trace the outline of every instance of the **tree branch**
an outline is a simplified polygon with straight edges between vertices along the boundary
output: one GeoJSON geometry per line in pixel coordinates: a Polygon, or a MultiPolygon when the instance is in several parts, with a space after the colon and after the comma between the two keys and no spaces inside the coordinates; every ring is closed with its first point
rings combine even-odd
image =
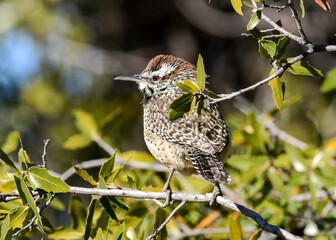
{"type": "Polygon", "coordinates": [[[149,240],[157,236],[160,232],[166,225],[168,223],[178,210],[182,208],[186,203],[186,201],[182,201],[171,213],[166,220],[162,223],[158,229],[155,229],[153,234],[146,238],[146,240],[149,240]]]}
{"type": "MultiPolygon", "coordinates": [[[[69,192],[67,193],[90,195],[108,196],[123,197],[141,199],[151,199],[162,200],[166,199],[166,193],[162,192],[147,192],[131,189],[101,189],[91,188],[75,187],[71,186],[69,192]]],[[[278,227],[270,224],[257,213],[241,205],[235,203],[228,199],[218,196],[216,200],[218,204],[223,206],[234,211],[241,213],[248,217],[252,219],[257,223],[266,231],[270,232],[284,239],[295,240],[303,239],[290,233],[285,230],[278,227]]],[[[204,195],[200,194],[177,192],[173,192],[171,198],[171,199],[176,201],[195,202],[200,202],[209,203],[212,199],[212,194],[210,193],[204,195]]]]}

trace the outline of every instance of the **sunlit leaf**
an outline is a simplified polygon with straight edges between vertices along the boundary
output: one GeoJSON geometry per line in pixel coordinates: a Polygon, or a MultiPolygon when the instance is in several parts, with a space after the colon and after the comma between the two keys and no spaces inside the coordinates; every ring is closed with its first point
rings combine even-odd
{"type": "Polygon", "coordinates": [[[241,0],[231,0],[231,3],[233,7],[236,12],[243,16],[243,13],[241,7],[242,9],[242,4],[241,0]]]}
{"type": "Polygon", "coordinates": [[[277,52],[277,48],[276,43],[270,40],[261,40],[260,42],[263,48],[266,50],[270,57],[274,57],[277,52]]]}
{"type": "Polygon", "coordinates": [[[103,164],[100,169],[99,174],[100,177],[105,178],[111,174],[113,170],[114,166],[115,157],[116,155],[116,150],[113,155],[114,156],[112,156],[105,162],[103,164]]]}
{"type": "Polygon", "coordinates": [[[34,166],[29,168],[29,172],[26,176],[29,181],[29,182],[34,189],[42,189],[46,191],[47,192],[55,192],[64,193],[68,191],[69,187],[64,181],[57,177],[51,175],[45,168],[40,168],[34,166]]]}
{"type": "Polygon", "coordinates": [[[124,222],[119,226],[118,230],[114,233],[113,239],[116,240],[121,240],[125,229],[125,222],[124,222]]]}
{"type": "Polygon", "coordinates": [[[0,234],[0,240],[5,240],[6,238],[6,236],[9,230],[10,217],[8,214],[3,221],[2,219],[2,222],[0,234]]]}
{"type": "Polygon", "coordinates": [[[71,150],[75,150],[80,148],[84,148],[88,146],[92,143],[92,139],[86,135],[82,134],[74,134],[65,141],[62,146],[63,146],[63,148],[71,150]]]}
{"type": "MultiPolygon", "coordinates": [[[[290,66],[286,71],[287,71],[295,75],[301,75],[317,77],[322,77],[323,75],[320,70],[317,69],[313,67],[306,61],[298,61],[290,66]]],[[[289,59],[282,60],[280,64],[284,65],[293,58],[287,58],[289,59]]]]}
{"type": "Polygon", "coordinates": [[[91,234],[92,227],[93,221],[93,217],[95,209],[96,201],[97,201],[96,199],[92,199],[88,208],[88,213],[86,219],[86,224],[85,229],[84,240],[88,240],[90,238],[91,234]]]}
{"type": "Polygon", "coordinates": [[[190,106],[190,110],[188,115],[187,118],[188,119],[191,115],[196,105],[196,98],[194,97],[190,106]]]}
{"type": "Polygon", "coordinates": [[[204,66],[203,59],[201,55],[202,54],[199,54],[197,64],[197,84],[200,89],[203,90],[205,89],[205,80],[206,76],[204,66]]]}
{"type": "Polygon", "coordinates": [[[112,184],[115,180],[116,178],[119,174],[126,166],[130,160],[129,158],[124,164],[114,171],[113,172],[106,181],[107,184],[112,184]]]}
{"type": "Polygon", "coordinates": [[[20,163],[21,168],[26,170],[27,168],[28,170],[30,163],[31,165],[31,161],[26,151],[21,148],[20,149],[18,153],[19,165],[20,163]]]}
{"type": "Polygon", "coordinates": [[[326,93],[331,91],[336,90],[336,68],[334,68],[328,72],[324,81],[320,89],[322,91],[320,92],[326,93]]]}
{"type": "Polygon", "coordinates": [[[260,21],[261,17],[261,12],[262,11],[258,10],[252,14],[248,24],[247,25],[247,30],[251,30],[257,26],[260,21]]]}
{"type": "Polygon", "coordinates": [[[7,165],[16,171],[18,171],[18,170],[15,165],[5,152],[4,153],[0,147],[0,159],[6,163],[6,165],[7,165]]]}
{"type": "MultiPolygon", "coordinates": [[[[43,225],[41,217],[39,211],[38,207],[37,207],[34,199],[28,187],[23,179],[20,175],[16,175],[15,178],[16,178],[16,182],[20,182],[20,187],[24,196],[25,199],[29,205],[37,219],[37,223],[41,230],[43,231],[43,225]]],[[[21,199],[23,196],[20,195],[21,199]]]]}
{"type": "Polygon", "coordinates": [[[251,4],[251,3],[247,1],[243,1],[244,4],[249,7],[252,8],[256,9],[256,7],[251,4]]]}
{"type": "Polygon", "coordinates": [[[102,228],[99,228],[97,232],[96,237],[95,236],[94,240],[105,240],[105,239],[102,228]]]}
{"type": "Polygon", "coordinates": [[[97,133],[98,129],[97,123],[93,116],[89,113],[83,110],[77,109],[79,110],[74,110],[73,113],[76,119],[76,125],[80,132],[86,135],[91,137],[95,135],[97,133]]]}
{"type": "Polygon", "coordinates": [[[260,40],[258,43],[259,50],[259,54],[260,54],[262,58],[266,59],[270,58],[270,57],[267,51],[263,46],[260,40]]]}
{"type": "Polygon", "coordinates": [[[155,158],[149,153],[144,151],[126,151],[128,152],[124,152],[117,154],[123,159],[131,159],[133,161],[147,162],[151,163],[156,162],[155,158]]]}
{"type": "Polygon", "coordinates": [[[208,96],[215,99],[218,98],[220,98],[220,96],[213,92],[209,90],[204,90],[201,92],[208,96]]]}
{"type": "Polygon", "coordinates": [[[90,183],[91,185],[96,186],[97,184],[97,183],[91,175],[85,170],[81,169],[78,167],[74,166],[74,168],[77,174],[81,177],[86,181],[90,183]]]}
{"type": "Polygon", "coordinates": [[[176,83],[176,84],[179,88],[185,92],[189,93],[193,93],[201,91],[200,87],[197,85],[192,81],[188,79],[186,79],[185,78],[184,83],[176,83]]]}
{"type": "Polygon", "coordinates": [[[3,151],[7,153],[8,154],[14,151],[17,147],[19,139],[18,136],[19,136],[19,132],[17,131],[13,131],[8,134],[4,145],[1,147],[3,151]]]}
{"type": "Polygon", "coordinates": [[[21,206],[20,208],[16,210],[13,214],[10,215],[10,227],[12,227],[14,229],[18,228],[22,228],[23,226],[24,221],[28,213],[28,206],[21,206]]]}
{"type": "MultiPolygon", "coordinates": [[[[284,79],[283,74],[282,76],[273,78],[273,79],[269,81],[268,85],[271,87],[273,94],[273,99],[274,99],[278,109],[281,110],[282,110],[284,98],[283,88],[284,86],[284,79]]],[[[272,69],[269,75],[271,76],[275,73],[274,69],[272,69]]]]}
{"type": "Polygon", "coordinates": [[[263,230],[261,229],[263,228],[259,228],[249,239],[250,240],[258,240],[261,235],[263,230]]]}
{"type": "Polygon", "coordinates": [[[242,227],[240,222],[239,215],[237,214],[230,214],[229,217],[229,232],[230,240],[242,240],[243,238],[242,231],[242,227]]]}

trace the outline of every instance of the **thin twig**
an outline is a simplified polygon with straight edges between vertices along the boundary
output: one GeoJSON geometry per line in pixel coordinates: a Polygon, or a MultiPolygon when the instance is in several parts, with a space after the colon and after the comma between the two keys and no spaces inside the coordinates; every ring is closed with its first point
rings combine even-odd
{"type": "Polygon", "coordinates": [[[46,164],[47,164],[46,162],[47,148],[50,141],[50,139],[45,139],[47,140],[43,140],[44,146],[42,157],[42,165],[38,167],[46,168],[47,167],[46,164]]]}
{"type": "MultiPolygon", "coordinates": [[[[31,219],[30,219],[29,223],[25,226],[12,235],[12,237],[16,237],[17,236],[22,232],[27,229],[31,227],[34,223],[37,218],[37,216],[35,216],[31,219]]],[[[44,209],[48,207],[51,202],[55,197],[56,195],[56,193],[52,192],[50,193],[52,194],[50,198],[40,209],[39,214],[41,215],[43,213],[44,209]]],[[[43,232],[43,229],[42,230],[43,232]]]]}
{"type": "Polygon", "coordinates": [[[272,5],[266,4],[264,2],[263,7],[266,8],[272,8],[277,9],[277,12],[281,12],[283,10],[288,7],[288,4],[287,4],[280,6],[276,5],[272,5]]]}
{"type": "Polygon", "coordinates": [[[287,68],[291,66],[293,64],[301,60],[312,53],[315,50],[311,49],[308,49],[307,51],[300,55],[287,62],[285,65],[280,68],[272,75],[246,88],[241,89],[238,91],[228,94],[219,94],[220,98],[212,99],[211,100],[212,103],[215,103],[226,100],[231,99],[240,95],[246,92],[253,90],[262,85],[265,84],[274,78],[278,77],[279,76],[285,72],[287,68]]]}
{"type": "Polygon", "coordinates": [[[161,224],[159,228],[155,229],[153,234],[147,237],[146,240],[149,240],[153,238],[159,234],[161,230],[162,230],[171,219],[177,211],[183,207],[187,202],[186,201],[182,201],[171,213],[165,221],[161,224]]]}
{"type": "Polygon", "coordinates": [[[309,41],[304,31],[302,26],[301,21],[296,10],[292,1],[293,0],[288,0],[288,4],[290,8],[291,12],[297,26],[298,31],[303,41],[304,45],[305,45],[310,42],[309,41]]]}
{"type": "MultiPolygon", "coordinates": [[[[133,189],[124,189],[120,188],[116,189],[100,189],[92,188],[76,187],[70,186],[68,193],[82,194],[87,195],[112,196],[132,198],[141,199],[152,199],[161,200],[166,199],[166,193],[162,192],[146,192],[133,189]]],[[[218,204],[237,212],[241,213],[251,218],[257,223],[265,230],[285,239],[294,240],[301,240],[303,239],[290,233],[285,230],[278,227],[270,224],[257,213],[241,205],[235,203],[228,199],[224,198],[221,196],[217,196],[216,200],[218,204]]],[[[212,193],[204,194],[206,195],[199,194],[179,192],[173,192],[171,198],[171,199],[176,201],[195,202],[202,202],[209,203],[212,199],[212,193]]]]}

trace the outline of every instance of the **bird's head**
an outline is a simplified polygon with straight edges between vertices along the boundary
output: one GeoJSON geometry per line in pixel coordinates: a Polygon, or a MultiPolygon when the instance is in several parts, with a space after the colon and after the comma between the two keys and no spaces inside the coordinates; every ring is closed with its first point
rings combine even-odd
{"type": "Polygon", "coordinates": [[[145,102],[156,98],[168,95],[172,95],[173,96],[181,93],[180,89],[176,85],[177,82],[183,82],[184,79],[188,79],[196,81],[196,76],[197,74],[196,67],[192,64],[181,58],[178,58],[171,55],[159,55],[150,60],[150,61],[145,69],[140,74],[136,74],[129,76],[119,76],[114,79],[119,80],[132,81],[137,82],[139,86],[139,90],[143,93],[145,102]]]}

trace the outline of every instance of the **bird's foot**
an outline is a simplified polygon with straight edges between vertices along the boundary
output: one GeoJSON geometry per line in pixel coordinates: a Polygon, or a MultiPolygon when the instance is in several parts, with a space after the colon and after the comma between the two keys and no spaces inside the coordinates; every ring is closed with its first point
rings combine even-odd
{"type": "Polygon", "coordinates": [[[210,207],[215,207],[217,203],[217,199],[216,201],[217,196],[222,196],[222,192],[218,183],[216,183],[213,190],[212,194],[212,198],[209,203],[210,207]]]}
{"type": "Polygon", "coordinates": [[[176,169],[171,169],[170,173],[166,182],[162,191],[166,193],[166,200],[164,204],[164,207],[171,205],[174,202],[171,200],[172,196],[172,191],[170,187],[170,181],[172,177],[175,170],[176,169]]]}

